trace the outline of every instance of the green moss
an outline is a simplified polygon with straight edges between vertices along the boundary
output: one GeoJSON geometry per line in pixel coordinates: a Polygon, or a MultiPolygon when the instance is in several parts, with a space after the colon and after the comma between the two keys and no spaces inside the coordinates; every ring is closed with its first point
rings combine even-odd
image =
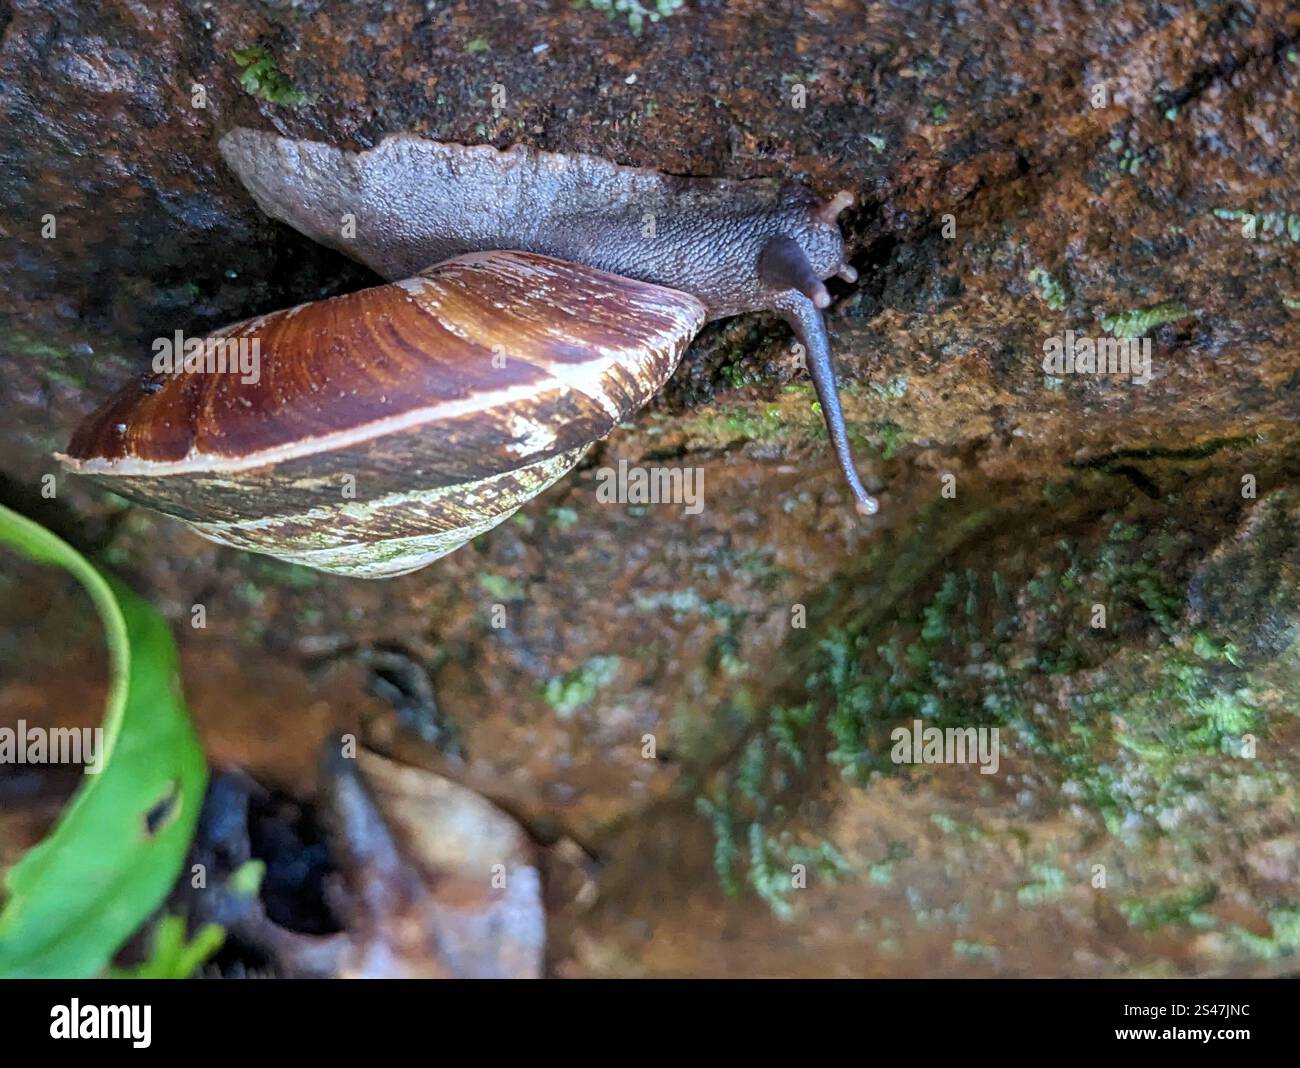
{"type": "MultiPolygon", "coordinates": [[[[989,643],[978,622],[991,595],[1005,600],[1009,596],[1000,576],[990,587],[973,571],[947,572],[933,596],[921,605],[917,618],[897,621],[876,647],[877,666],[872,670],[862,665],[862,640],[845,630],[833,631],[820,645],[822,664],[809,680],[811,690],[833,695],[827,725],[836,746],[828,757],[852,776],[861,778],[869,772],[892,769],[883,740],[884,726],[914,716],[959,721],[970,714],[961,710],[970,700],[961,693],[963,669],[948,662],[951,656],[974,646],[982,650],[989,643]]],[[[994,663],[978,673],[984,682],[1006,673],[994,663]]],[[[982,703],[976,699],[971,707],[978,713],[982,703]]]]}
{"type": "Polygon", "coordinates": [[[737,551],[726,549],[719,552],[720,569],[718,574],[739,571],[747,575],[761,588],[770,588],[791,575],[789,569],[776,563],[776,553],[770,549],[737,551]]]}
{"type": "Polygon", "coordinates": [[[323,624],[325,617],[324,612],[319,608],[312,606],[304,606],[294,612],[295,623],[300,629],[309,630],[318,628],[323,624]]]}
{"type": "Polygon", "coordinates": [[[922,609],[922,619],[921,636],[923,642],[931,645],[947,639],[951,634],[949,623],[949,615],[962,597],[964,588],[962,577],[950,571],[944,578],[941,588],[930,603],[922,609]]]}
{"type": "Polygon", "coordinates": [[[1119,909],[1131,926],[1144,930],[1150,930],[1169,925],[1189,925],[1199,927],[1210,926],[1210,917],[1199,910],[1214,901],[1217,895],[1217,888],[1208,884],[1178,891],[1153,898],[1133,898],[1122,900],[1119,904],[1119,909]]]}
{"type": "Polygon", "coordinates": [[[1272,932],[1272,937],[1263,937],[1239,927],[1233,927],[1230,931],[1231,940],[1243,950],[1265,960],[1277,960],[1289,957],[1300,951],[1300,909],[1292,907],[1281,907],[1270,910],[1268,916],[1272,932]]]}
{"type": "Polygon", "coordinates": [[[748,674],[752,667],[738,652],[738,644],[733,637],[725,635],[714,640],[711,650],[710,661],[714,667],[730,677],[737,678],[748,674]]]}
{"type": "Polygon", "coordinates": [[[950,834],[956,832],[959,827],[959,823],[943,813],[932,813],[930,817],[931,822],[942,832],[946,834],[950,834]]]}
{"type": "Polygon", "coordinates": [[[1140,756],[1155,768],[1165,767],[1186,757],[1213,754],[1237,755],[1242,751],[1243,735],[1258,728],[1261,713],[1250,690],[1242,685],[1244,674],[1232,666],[1220,671],[1197,656],[1193,647],[1169,646],[1149,670],[1089,695],[1087,704],[1113,707],[1117,701],[1124,713],[1123,727],[1114,735],[1118,745],[1140,756]]]}
{"type": "MultiPolygon", "coordinates": [[[[85,386],[85,370],[90,364],[69,349],[51,344],[44,340],[19,332],[12,332],[5,337],[5,345],[9,352],[38,367],[46,382],[70,389],[79,390],[85,386]]],[[[96,361],[108,357],[97,354],[96,361]]]]}
{"type": "Polygon", "coordinates": [[[731,895],[746,887],[767,903],[774,915],[786,920],[792,916],[795,886],[794,865],[802,865],[809,886],[813,879],[835,879],[847,873],[849,867],[832,843],[824,839],[796,840],[789,831],[776,830],[788,817],[782,799],[788,786],[807,768],[808,754],[814,750],[818,711],[810,704],[757,709],[747,699],[739,705],[735,698],[723,708],[721,719],[748,733],[737,757],[720,767],[709,790],[696,798],[696,810],[709,819],[715,839],[714,859],[721,886],[731,895]],[[744,842],[736,840],[743,827],[744,842]]]}
{"type": "Polygon", "coordinates": [[[1132,310],[1117,314],[1103,316],[1101,322],[1103,329],[1114,337],[1125,338],[1140,338],[1146,336],[1153,328],[1167,323],[1179,321],[1192,316],[1193,312],[1180,302],[1169,301],[1142,310],[1132,310]]]}
{"type": "Polygon", "coordinates": [[[785,757],[797,770],[802,770],[807,762],[806,747],[810,733],[817,721],[817,709],[811,702],[794,706],[775,706],[769,710],[768,734],[779,754],[785,757]]]}
{"type": "Polygon", "coordinates": [[[794,383],[784,386],[777,401],[753,406],[719,407],[695,412],[683,419],[674,421],[674,426],[682,431],[696,448],[724,448],[747,441],[783,444],[802,443],[826,438],[825,424],[811,387],[808,383],[794,383]]]}
{"type": "MultiPolygon", "coordinates": [[[[1136,177],[1140,170],[1145,153],[1126,146],[1123,140],[1119,138],[1112,138],[1108,145],[1109,149],[1117,158],[1114,163],[1115,168],[1120,172],[1129,174],[1136,177]]],[[[1113,172],[1108,170],[1108,174],[1113,172]]]]}
{"type": "Polygon", "coordinates": [[[708,819],[712,828],[714,840],[713,862],[715,870],[724,893],[733,897],[739,893],[740,886],[736,874],[738,856],[730,811],[725,802],[700,796],[696,800],[696,811],[708,819]]]}
{"type": "Polygon", "coordinates": [[[625,16],[629,27],[635,36],[639,36],[643,31],[644,25],[647,21],[654,23],[665,17],[669,16],[683,7],[685,0],[651,0],[649,7],[638,0],[574,0],[573,6],[580,10],[588,6],[597,11],[602,12],[612,19],[619,14],[625,16]]]}
{"type": "Polygon", "coordinates": [[[42,361],[63,362],[70,358],[66,350],[43,341],[20,333],[11,333],[6,338],[6,347],[13,353],[34,361],[42,361]]]}
{"type": "Polygon", "coordinates": [[[270,54],[259,45],[236,50],[231,53],[232,58],[242,69],[239,79],[241,85],[249,94],[275,104],[293,107],[306,102],[307,95],[293,87],[287,76],[283,74],[270,54]]]}
{"type": "Polygon", "coordinates": [[[720,376],[730,389],[740,389],[759,381],[758,377],[745,367],[742,362],[738,361],[723,366],[720,371],[720,376]]]}
{"type": "Polygon", "coordinates": [[[900,860],[905,860],[911,856],[911,849],[906,842],[891,842],[885,849],[885,859],[867,866],[867,880],[873,886],[888,886],[894,879],[894,870],[900,860]]]}
{"type": "Polygon", "coordinates": [[[742,754],[736,772],[736,787],[740,794],[755,804],[761,806],[764,802],[764,788],[766,784],[767,758],[767,748],[765,738],[758,736],[751,739],[742,754]]]}
{"type": "Polygon", "coordinates": [[[676,622],[680,622],[691,616],[697,616],[729,623],[738,620],[743,620],[747,614],[722,599],[704,599],[694,587],[658,593],[651,595],[636,595],[635,602],[637,610],[644,612],[671,611],[676,622]]]}
{"type": "Polygon", "coordinates": [[[1215,209],[1212,215],[1221,220],[1241,222],[1247,226],[1252,234],[1260,237],[1283,236],[1294,242],[1300,242],[1300,215],[1281,212],[1254,212],[1235,209],[1215,209]]]}
{"type": "Polygon", "coordinates": [[[944,813],[933,813],[930,817],[930,822],[945,835],[953,837],[967,843],[981,840],[987,837],[987,833],[983,828],[976,824],[955,819],[944,813]]]}
{"type": "Polygon", "coordinates": [[[796,888],[794,867],[802,867],[805,888],[811,886],[815,880],[834,882],[850,872],[849,866],[837,848],[827,840],[820,840],[808,846],[797,844],[788,833],[776,837],[767,834],[762,823],[754,822],[747,827],[748,884],[780,920],[789,921],[794,915],[793,897],[796,888]]]}
{"type": "Polygon", "coordinates": [[[882,455],[883,460],[891,460],[896,454],[898,449],[909,440],[907,433],[898,424],[891,421],[876,424],[881,441],[882,455]]]}
{"type": "Polygon", "coordinates": [[[257,608],[264,604],[267,598],[267,593],[261,585],[248,581],[242,581],[237,583],[234,589],[235,594],[238,599],[251,607],[257,608]]]}
{"type": "Polygon", "coordinates": [[[828,755],[831,762],[863,774],[876,764],[866,742],[872,726],[873,701],[876,679],[861,677],[858,638],[845,629],[836,629],[820,643],[821,666],[809,679],[809,689],[814,692],[829,690],[832,696],[832,706],[826,723],[835,746],[828,755]]]}
{"type": "Polygon", "coordinates": [[[478,583],[481,589],[490,597],[497,601],[520,600],[525,596],[525,588],[521,582],[500,575],[480,572],[478,576],[478,583]]]}
{"type": "MultiPolygon", "coordinates": [[[[776,898],[785,873],[766,844],[790,818],[781,802],[791,784],[827,761],[852,783],[902,772],[890,759],[889,730],[917,718],[938,726],[998,726],[1003,748],[1065,804],[1092,811],[1115,837],[1168,836],[1175,856],[1191,856],[1197,844],[1181,830],[1211,776],[1218,789],[1230,789],[1235,777],[1261,775],[1266,762],[1242,760],[1243,735],[1269,733],[1267,688],[1252,677],[1244,640],[1187,621],[1188,579],[1206,558],[1205,523],[1188,522],[1186,500],[1133,498],[1109,523],[1097,523],[1114,481],[1097,471],[1082,471],[1054,485],[1048,505],[1035,487],[1006,512],[943,503],[925,509],[910,521],[910,537],[866,550],[851,579],[828,588],[822,610],[810,613],[806,686],[751,712],[743,738],[711,782],[713,801],[727,809],[731,831],[745,841],[728,849],[737,878],[760,860],[755,891],[776,898]],[[1093,605],[1106,607],[1105,627],[1093,629],[1093,605]]],[[[1067,875],[1041,859],[1018,893],[1022,903],[1033,904],[1064,892],[1067,875]]],[[[937,829],[972,842],[992,832],[935,813],[937,829]]],[[[877,884],[895,879],[892,857],[861,872],[877,884]]],[[[1198,459],[1228,445],[1226,441],[1179,451],[1178,460],[1198,459]]]]}
{"type": "Polygon", "coordinates": [[[1029,272],[1028,279],[1031,284],[1037,287],[1040,297],[1048,307],[1055,311],[1063,310],[1067,303],[1066,292],[1059,282],[1048,272],[1043,267],[1035,267],[1029,272]]]}
{"type": "Polygon", "coordinates": [[[546,513],[547,519],[559,529],[565,530],[576,524],[579,519],[578,513],[572,508],[561,506],[550,506],[546,513]]]}
{"type": "Polygon", "coordinates": [[[1031,873],[1035,876],[1037,881],[1023,885],[1017,891],[1017,900],[1020,904],[1029,905],[1038,904],[1056,899],[1063,893],[1067,886],[1067,878],[1065,872],[1053,865],[1035,862],[1029,865],[1031,873]]]}
{"type": "Polygon", "coordinates": [[[892,377],[884,383],[871,383],[871,390],[877,395],[885,399],[899,399],[907,395],[909,387],[909,379],[907,375],[897,375],[892,377]]]}
{"type": "Polygon", "coordinates": [[[997,948],[986,944],[957,940],[952,943],[953,955],[959,958],[975,962],[989,964],[996,963],[999,955],[997,948]]]}
{"type": "Polygon", "coordinates": [[[750,670],[750,666],[741,655],[741,634],[749,614],[722,600],[704,600],[693,587],[650,595],[637,595],[635,602],[637,610],[643,612],[672,611],[674,622],[680,623],[692,616],[716,621],[721,625],[720,630],[711,641],[707,661],[711,669],[733,677],[745,676],[750,670]]]}
{"type": "Polygon", "coordinates": [[[793,906],[789,899],[792,888],[789,874],[774,867],[769,851],[769,845],[761,823],[755,822],[749,825],[747,834],[748,848],[749,881],[752,888],[766,902],[777,917],[787,921],[793,917],[793,906]]]}
{"type": "Polygon", "coordinates": [[[784,440],[790,435],[791,427],[777,407],[770,406],[760,412],[749,408],[726,409],[716,412],[706,413],[689,420],[687,430],[691,436],[709,439],[720,446],[741,441],[771,442],[784,440]]]}
{"type": "Polygon", "coordinates": [[[992,725],[1004,728],[1003,741],[1059,776],[1068,797],[1095,810],[1114,834],[1156,828],[1162,812],[1177,808],[1196,787],[1195,768],[1204,759],[1239,756],[1245,734],[1265,730],[1265,720],[1236,644],[1202,630],[1188,630],[1183,619],[1185,577],[1202,550],[1181,522],[1115,522],[1104,540],[1089,548],[1062,538],[1034,560],[1000,565],[952,568],[928,580],[930,596],[886,598],[857,624],[830,630],[818,645],[817,666],[808,679],[809,698],[823,715],[832,761],[852,780],[899,772],[889,759],[889,729],[917,717],[942,726],[992,725]],[[1096,632],[1090,625],[1093,604],[1107,606],[1108,628],[1096,632]]]}
{"type": "Polygon", "coordinates": [[[867,872],[868,881],[877,886],[886,886],[892,883],[894,877],[895,865],[891,860],[869,865],[867,872]]]}
{"type": "Polygon", "coordinates": [[[562,719],[566,719],[579,709],[591,703],[601,689],[613,681],[621,665],[621,658],[614,656],[597,656],[589,659],[578,668],[549,680],[542,689],[542,697],[562,719]]]}

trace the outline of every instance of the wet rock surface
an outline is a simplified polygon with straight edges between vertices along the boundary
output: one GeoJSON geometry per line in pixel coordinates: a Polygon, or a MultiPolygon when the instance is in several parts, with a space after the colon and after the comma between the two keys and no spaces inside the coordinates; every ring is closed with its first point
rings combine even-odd
{"type": "MultiPolygon", "coordinates": [[[[320,743],[338,728],[485,793],[545,843],[572,838],[600,869],[596,902],[552,923],[550,969],[560,975],[801,974],[1262,974],[1292,970],[1300,936],[1295,819],[1300,546],[1297,506],[1300,376],[1300,15],[1286,2],[1056,11],[988,4],[848,5],[693,4],[634,34],[625,20],[563,5],[460,4],[0,4],[0,369],[4,374],[0,497],[96,556],[169,614],[182,646],[188,699],[213,759],[307,796],[320,743]],[[854,519],[784,325],[756,316],[707,327],[660,398],[515,519],[425,571],[383,584],[351,582],[224,550],[60,474],[51,458],[80,418],[149,362],[149,342],[371,283],[367,271],[261,217],[218,158],[216,137],[237,123],[362,147],[391,132],[587,153],[682,174],[799,177],[821,192],[856,191],[845,227],[860,283],[834,283],[829,323],[863,475],[884,506],[869,524],[854,519]],[[597,472],[620,461],[702,468],[706,508],[598,504],[597,472]],[[915,721],[1000,730],[999,768],[891,762],[891,730],[915,721]],[[1151,377],[1044,373],[1044,340],[1067,333],[1100,339],[1128,332],[1151,339],[1151,377]],[[44,474],[57,475],[57,499],[40,496],[44,474]]],[[[6,719],[94,722],[103,673],[99,634],[69,580],[5,559],[0,600],[0,710],[6,719]]]]}

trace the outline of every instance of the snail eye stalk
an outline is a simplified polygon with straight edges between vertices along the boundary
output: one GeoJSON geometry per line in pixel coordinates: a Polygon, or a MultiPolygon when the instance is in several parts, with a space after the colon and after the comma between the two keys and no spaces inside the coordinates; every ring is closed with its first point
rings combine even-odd
{"type": "MultiPolygon", "coordinates": [[[[836,456],[855,501],[855,508],[860,515],[869,516],[878,512],[878,501],[864,489],[854,466],[843,416],[825,323],[821,311],[831,303],[828,291],[800,246],[791,238],[783,236],[769,241],[760,256],[759,273],[763,283],[783,291],[773,305],[788,322],[807,353],[807,364],[836,456]]],[[[857,276],[851,267],[841,266],[840,277],[857,276]]]]}

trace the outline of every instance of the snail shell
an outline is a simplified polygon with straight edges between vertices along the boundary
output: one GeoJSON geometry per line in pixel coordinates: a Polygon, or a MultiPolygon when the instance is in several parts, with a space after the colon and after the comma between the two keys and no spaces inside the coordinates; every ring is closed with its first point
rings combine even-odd
{"type": "Polygon", "coordinates": [[[676,290],[533,253],[497,251],[466,254],[435,265],[409,279],[249,319],[208,336],[214,340],[256,339],[261,356],[258,381],[196,369],[131,383],[78,428],[62,461],[70,469],[138,502],[176,516],[213,541],[346,575],[381,579],[418,569],[495,526],[575,466],[589,447],[642,406],[663,386],[706,316],[701,300],[676,290]]]}

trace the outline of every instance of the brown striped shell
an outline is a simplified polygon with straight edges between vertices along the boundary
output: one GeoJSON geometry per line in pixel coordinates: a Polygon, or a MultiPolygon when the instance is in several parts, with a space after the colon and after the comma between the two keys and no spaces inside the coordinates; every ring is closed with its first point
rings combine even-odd
{"type": "Polygon", "coordinates": [[[62,463],[135,501],[178,517],[214,541],[347,575],[380,579],[422,567],[498,524],[576,465],[589,446],[629,417],[661,388],[706,317],[702,302],[685,293],[532,253],[502,251],[467,254],[438,264],[406,280],[257,317],[217,331],[209,339],[257,346],[261,362],[256,382],[209,364],[131,384],[78,427],[62,463]]]}

